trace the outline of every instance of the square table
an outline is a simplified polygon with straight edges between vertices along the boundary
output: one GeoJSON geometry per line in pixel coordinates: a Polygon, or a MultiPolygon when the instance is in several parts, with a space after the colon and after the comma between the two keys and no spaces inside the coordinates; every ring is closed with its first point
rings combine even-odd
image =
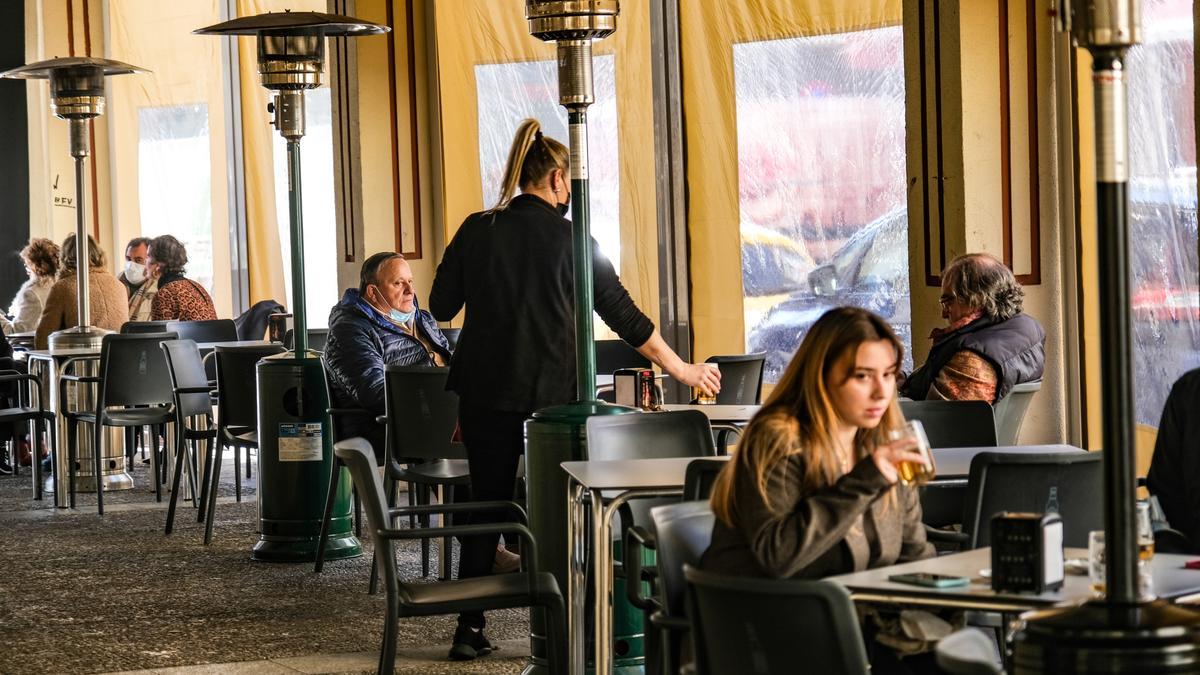
{"type": "Polygon", "coordinates": [[[935,483],[953,479],[961,479],[964,486],[970,473],[970,465],[975,456],[984,452],[991,452],[1021,454],[1078,453],[1087,452],[1081,448],[1065,444],[1050,444],[1046,445],[987,446],[981,447],[932,448],[936,469],[935,483]]]}
{"type": "MultiPolygon", "coordinates": [[[[1082,603],[1092,597],[1089,578],[1085,575],[1066,574],[1062,589],[1040,593],[996,592],[991,589],[990,580],[981,576],[981,570],[991,569],[991,550],[986,547],[922,560],[830,577],[825,580],[844,585],[855,602],[895,604],[986,611],[1012,614],[1059,605],[1082,603]],[[953,588],[932,588],[888,581],[892,574],[922,572],[968,577],[969,585],[953,588]]],[[[1184,563],[1196,556],[1159,553],[1151,561],[1155,592],[1159,597],[1176,602],[1189,602],[1200,598],[1200,570],[1185,569],[1184,563]]],[[[1087,558],[1087,549],[1066,548],[1065,558],[1087,558]]]]}
{"type": "Polygon", "coordinates": [[[585,613],[587,558],[586,507],[590,499],[592,531],[591,550],[595,596],[594,619],[595,658],[594,671],[597,675],[608,675],[612,668],[612,550],[611,536],[613,516],[623,504],[634,498],[677,496],[681,494],[688,464],[701,457],[564,462],[560,465],[568,475],[568,572],[567,595],[570,674],[585,675],[585,613]],[[602,494],[605,490],[619,493],[606,500],[602,494]]]}

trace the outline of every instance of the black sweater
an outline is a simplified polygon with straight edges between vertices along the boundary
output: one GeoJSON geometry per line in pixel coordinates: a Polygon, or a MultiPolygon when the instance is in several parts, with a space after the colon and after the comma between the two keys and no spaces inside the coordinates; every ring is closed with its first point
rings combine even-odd
{"type": "MultiPolygon", "coordinates": [[[[545,201],[533,195],[519,195],[502,211],[476,213],[467,218],[444,252],[429,297],[429,310],[438,321],[450,321],[466,304],[466,319],[451,362],[448,386],[467,403],[496,410],[525,412],[574,400],[576,385],[572,238],[571,224],[545,201]]],[[[653,335],[654,323],[639,310],[593,238],[594,309],[625,342],[639,347],[653,335]]]]}
{"type": "Polygon", "coordinates": [[[1183,375],[1173,386],[1164,407],[1147,478],[1149,491],[1157,497],[1170,526],[1188,537],[1193,553],[1200,552],[1200,491],[1196,488],[1200,477],[1200,417],[1196,413],[1200,403],[1200,369],[1195,369],[1183,375]]]}

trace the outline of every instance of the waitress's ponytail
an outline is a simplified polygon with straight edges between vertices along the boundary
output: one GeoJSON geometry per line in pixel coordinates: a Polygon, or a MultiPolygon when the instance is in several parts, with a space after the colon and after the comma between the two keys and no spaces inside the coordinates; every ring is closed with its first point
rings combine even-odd
{"type": "Polygon", "coordinates": [[[568,170],[569,160],[569,150],[561,143],[542,134],[538,120],[530,118],[522,121],[517,130],[507,158],[504,174],[502,178],[500,196],[494,210],[505,209],[521,188],[541,183],[554,169],[568,170]]]}

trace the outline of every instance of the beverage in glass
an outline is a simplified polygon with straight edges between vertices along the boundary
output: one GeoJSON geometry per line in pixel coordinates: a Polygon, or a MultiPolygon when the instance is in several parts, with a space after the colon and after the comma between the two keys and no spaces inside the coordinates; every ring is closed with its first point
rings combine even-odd
{"type": "Polygon", "coordinates": [[[924,457],[924,462],[901,462],[896,465],[900,481],[905,485],[921,485],[932,479],[936,472],[933,457],[927,437],[920,421],[912,420],[897,428],[890,431],[890,439],[894,441],[911,438],[917,443],[912,451],[924,457]]]}
{"type": "Polygon", "coordinates": [[[1088,536],[1089,568],[1089,577],[1092,593],[1098,597],[1105,596],[1106,590],[1105,532],[1101,530],[1090,531],[1088,536]]]}
{"type": "Polygon", "coordinates": [[[1149,501],[1137,501],[1136,506],[1137,534],[1138,540],[1139,560],[1148,561],[1154,557],[1154,539],[1150,505],[1149,501]]]}
{"type": "MultiPolygon", "coordinates": [[[[696,396],[695,396],[697,404],[706,405],[711,405],[716,403],[716,394],[706,394],[701,388],[696,388],[696,396]]],[[[717,370],[719,370],[718,364],[712,363],[705,363],[704,366],[717,370]]]]}

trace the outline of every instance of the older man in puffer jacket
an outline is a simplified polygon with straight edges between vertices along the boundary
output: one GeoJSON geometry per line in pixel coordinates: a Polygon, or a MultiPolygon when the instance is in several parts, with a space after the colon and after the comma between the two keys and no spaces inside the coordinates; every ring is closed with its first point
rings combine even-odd
{"type": "Polygon", "coordinates": [[[372,255],[363,264],[360,274],[360,287],[346,290],[341,300],[331,311],[325,355],[335,407],[363,408],[367,413],[340,420],[340,437],[363,436],[371,442],[378,460],[384,455],[385,429],[373,419],[385,413],[384,370],[386,365],[446,366],[450,357],[449,343],[429,313],[417,307],[411,267],[399,253],[384,252],[372,255]]]}

